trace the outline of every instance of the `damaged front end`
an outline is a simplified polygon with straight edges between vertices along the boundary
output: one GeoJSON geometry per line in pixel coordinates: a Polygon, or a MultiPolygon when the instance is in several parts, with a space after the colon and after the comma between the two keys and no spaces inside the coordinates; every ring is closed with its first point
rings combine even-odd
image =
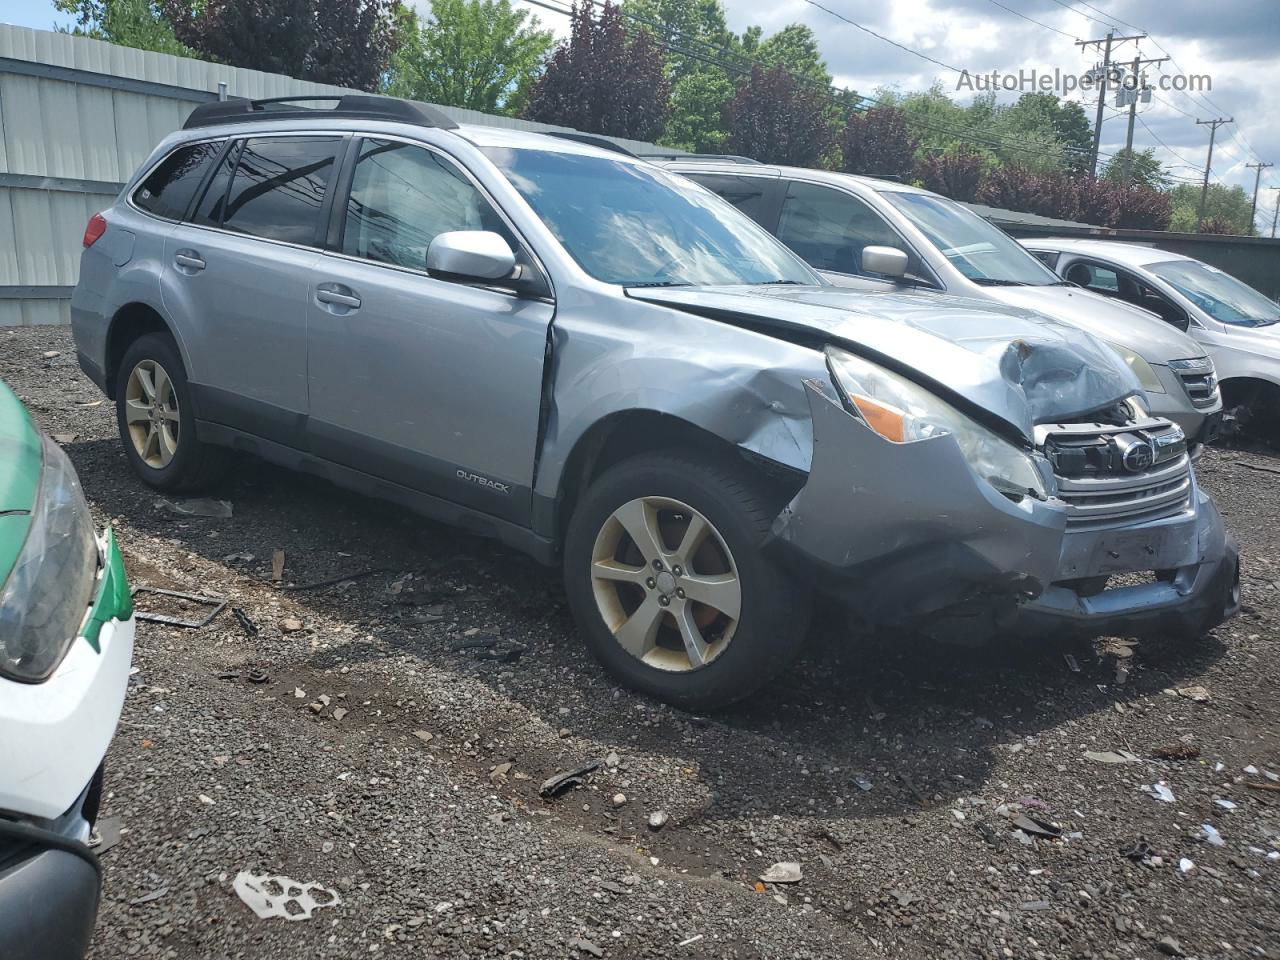
{"type": "Polygon", "coordinates": [[[807,483],[773,522],[773,540],[868,623],[909,629],[954,642],[974,642],[1002,634],[1137,634],[1170,628],[1199,634],[1235,613],[1239,603],[1238,554],[1213,503],[1197,486],[1185,437],[1176,425],[1148,416],[1141,397],[1107,369],[1099,376],[1069,351],[1015,341],[991,353],[1004,385],[1026,399],[1024,422],[986,416],[972,405],[955,409],[921,386],[888,380],[877,366],[835,347],[827,351],[835,397],[817,380],[806,381],[813,431],[813,457],[807,483]]]}

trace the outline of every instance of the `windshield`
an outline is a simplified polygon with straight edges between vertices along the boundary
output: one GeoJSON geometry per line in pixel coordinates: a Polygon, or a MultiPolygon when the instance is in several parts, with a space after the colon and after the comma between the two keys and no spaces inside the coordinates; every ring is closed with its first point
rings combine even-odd
{"type": "Polygon", "coordinates": [[[930,195],[886,190],[879,193],[909,219],[944,256],[967,278],[984,285],[1053,285],[1061,282],[1057,276],[1000,229],[956,202],[930,195]]]}
{"type": "Polygon", "coordinates": [[[529,149],[485,148],[484,153],[504,173],[583,270],[601,282],[632,286],[662,286],[790,283],[817,284],[822,282],[806,265],[748,217],[704,188],[647,165],[602,157],[529,149]]]}
{"type": "Polygon", "coordinates": [[[1248,326],[1264,326],[1280,322],[1280,307],[1261,293],[1215,267],[1196,261],[1170,261],[1149,265],[1147,269],[1170,284],[1180,293],[1214,319],[1229,324],[1248,326]]]}

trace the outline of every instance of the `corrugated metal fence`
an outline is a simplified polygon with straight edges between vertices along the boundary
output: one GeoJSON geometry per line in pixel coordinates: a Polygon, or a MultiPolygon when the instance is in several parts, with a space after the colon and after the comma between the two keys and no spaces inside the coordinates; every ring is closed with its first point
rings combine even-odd
{"type": "MultiPolygon", "coordinates": [[[[254,98],[335,94],[358,91],[295,80],[288,77],[133,49],[85,38],[0,24],[0,326],[69,322],[69,298],[77,278],[82,232],[91,214],[109,205],[123,184],[162,138],[180,127],[195,104],[218,98],[219,83],[225,83],[230,95],[254,98]]],[[[545,131],[568,129],[449,107],[440,107],[459,122],[545,131]]],[[[618,143],[633,149],[656,149],[650,144],[619,139],[618,143]]]]}

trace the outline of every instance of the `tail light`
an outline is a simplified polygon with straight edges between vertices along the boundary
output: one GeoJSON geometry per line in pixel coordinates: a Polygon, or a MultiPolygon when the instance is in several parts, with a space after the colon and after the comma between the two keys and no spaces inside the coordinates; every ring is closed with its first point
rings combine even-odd
{"type": "Polygon", "coordinates": [[[93,245],[105,232],[107,228],[107,222],[101,213],[95,213],[88,222],[83,237],[83,246],[87,248],[93,245]]]}

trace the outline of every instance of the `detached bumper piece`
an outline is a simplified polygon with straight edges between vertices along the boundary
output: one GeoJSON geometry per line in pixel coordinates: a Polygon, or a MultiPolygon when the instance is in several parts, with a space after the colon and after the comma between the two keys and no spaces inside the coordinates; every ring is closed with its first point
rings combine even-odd
{"type": "Polygon", "coordinates": [[[96,920],[100,895],[100,869],[92,852],[82,843],[53,832],[0,819],[0,956],[7,960],[81,960],[87,952],[96,920]]]}
{"type": "Polygon", "coordinates": [[[1236,612],[1239,604],[1239,560],[1213,502],[1197,487],[1180,430],[1162,421],[1139,425],[1136,436],[1152,443],[1149,451],[1129,452],[1135,427],[1095,429],[1102,440],[1071,427],[1048,446],[1058,476],[1063,500],[1009,499],[977,476],[950,436],[903,444],[886,442],[813,384],[808,384],[814,431],[813,462],[807,483],[773,523],[773,540],[792,562],[869,623],[911,629],[951,641],[976,642],[1000,634],[1131,634],[1163,629],[1203,632],[1236,612]],[[1128,453],[1122,476],[1112,469],[1128,453]]]}

